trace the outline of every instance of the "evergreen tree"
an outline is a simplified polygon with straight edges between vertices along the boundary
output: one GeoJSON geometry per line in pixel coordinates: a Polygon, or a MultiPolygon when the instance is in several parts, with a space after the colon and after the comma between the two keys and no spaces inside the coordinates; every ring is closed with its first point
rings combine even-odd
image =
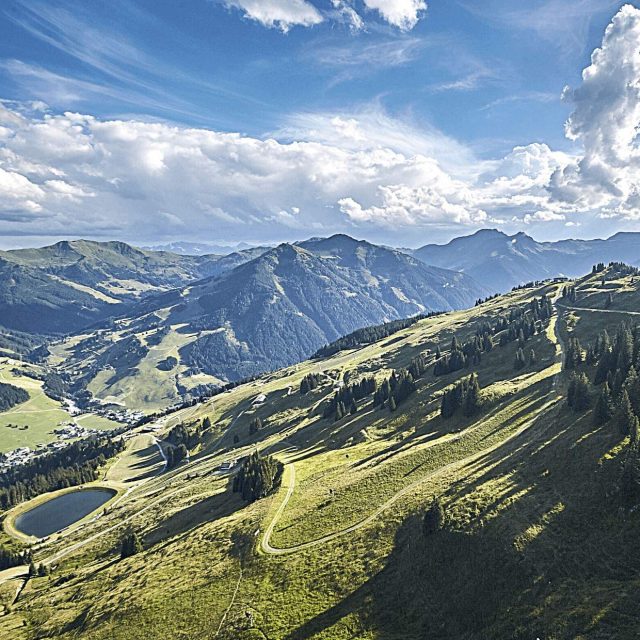
{"type": "Polygon", "coordinates": [[[602,390],[595,407],[594,416],[594,421],[596,425],[602,425],[608,422],[613,416],[613,401],[609,386],[607,382],[605,382],[602,388],[602,390]]]}
{"type": "Polygon", "coordinates": [[[354,400],[351,405],[350,410],[350,414],[352,415],[356,414],[358,409],[357,406],[356,401],[354,400]]]}
{"type": "Polygon", "coordinates": [[[480,389],[477,374],[473,373],[470,377],[464,403],[463,411],[465,416],[469,417],[475,414],[480,405],[480,389]]]}
{"type": "Polygon", "coordinates": [[[638,454],[636,449],[630,449],[624,460],[619,485],[620,493],[623,500],[628,503],[635,503],[640,495],[640,466],[638,462],[638,454]]]}
{"type": "Polygon", "coordinates": [[[130,530],[126,532],[121,541],[120,550],[121,560],[134,555],[143,550],[142,542],[139,536],[135,531],[130,530]]]}
{"type": "Polygon", "coordinates": [[[574,373],[570,381],[568,389],[567,402],[570,407],[576,412],[581,412],[587,409],[590,403],[589,386],[588,380],[585,374],[576,374],[574,373]]]}
{"type": "Polygon", "coordinates": [[[202,429],[205,430],[210,429],[211,427],[211,420],[209,416],[206,416],[202,421],[202,429]]]}
{"type": "Polygon", "coordinates": [[[622,435],[625,436],[630,435],[634,427],[636,420],[629,397],[626,390],[623,390],[620,399],[616,413],[615,418],[616,425],[622,435]]]}
{"type": "Polygon", "coordinates": [[[389,400],[389,408],[391,412],[394,412],[395,411],[397,407],[395,399],[393,395],[392,395],[389,400]]]}
{"type": "Polygon", "coordinates": [[[445,523],[445,513],[439,498],[434,498],[428,510],[426,511],[423,522],[423,529],[425,536],[431,535],[442,529],[445,523]]]}
{"type": "Polygon", "coordinates": [[[249,431],[251,435],[253,435],[257,433],[261,428],[262,430],[263,425],[262,421],[260,417],[255,417],[250,423],[249,427],[249,431]]]}

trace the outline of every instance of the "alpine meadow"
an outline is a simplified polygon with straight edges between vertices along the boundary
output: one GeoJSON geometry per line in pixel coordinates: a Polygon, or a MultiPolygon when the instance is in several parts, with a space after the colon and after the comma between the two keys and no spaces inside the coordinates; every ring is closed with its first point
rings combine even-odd
{"type": "Polygon", "coordinates": [[[640,5],[616,0],[449,1],[435,0],[125,0],[92,4],[76,0],[7,0],[0,8],[0,640],[634,640],[640,636],[640,562],[635,551],[640,524],[640,5]]]}

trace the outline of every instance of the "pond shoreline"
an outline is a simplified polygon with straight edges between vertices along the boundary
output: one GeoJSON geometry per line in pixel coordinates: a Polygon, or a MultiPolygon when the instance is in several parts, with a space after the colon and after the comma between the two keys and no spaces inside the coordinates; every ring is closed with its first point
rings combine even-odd
{"type": "Polygon", "coordinates": [[[124,488],[117,483],[99,481],[94,483],[90,483],[79,486],[69,487],[37,496],[28,501],[18,504],[5,514],[3,522],[3,529],[9,536],[23,543],[31,544],[66,534],[82,525],[106,509],[125,492],[124,488]],[[89,491],[109,492],[111,496],[87,513],[83,514],[60,529],[46,536],[40,537],[23,532],[17,524],[18,520],[26,514],[52,501],[67,495],[89,491]]]}

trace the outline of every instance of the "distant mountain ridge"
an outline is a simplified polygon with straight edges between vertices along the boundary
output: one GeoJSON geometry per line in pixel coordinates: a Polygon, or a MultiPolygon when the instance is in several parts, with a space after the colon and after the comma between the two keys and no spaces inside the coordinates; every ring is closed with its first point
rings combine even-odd
{"type": "Polygon", "coordinates": [[[328,238],[281,245],[222,275],[197,282],[184,291],[177,290],[149,298],[132,309],[133,314],[156,323],[158,315],[166,319],[161,324],[171,326],[180,325],[182,333],[201,332],[200,336],[181,351],[181,360],[197,369],[223,379],[235,379],[296,362],[311,355],[321,346],[355,329],[428,311],[444,311],[471,307],[477,298],[487,293],[486,289],[466,275],[428,266],[405,254],[341,235],[328,238]]]}
{"type": "Polygon", "coordinates": [[[182,256],[166,252],[143,251],[122,242],[101,242],[79,240],[59,242],[43,248],[0,251],[0,327],[43,334],[73,332],[105,318],[121,312],[119,306],[130,304],[153,293],[178,287],[208,277],[218,275],[259,255],[262,249],[221,256],[182,256]]]}
{"type": "Polygon", "coordinates": [[[483,229],[471,235],[457,238],[444,245],[430,244],[408,252],[426,264],[448,268],[468,274],[495,292],[507,291],[514,286],[530,281],[559,276],[576,277],[590,270],[593,264],[600,262],[622,261],[632,264],[640,264],[640,233],[621,232],[607,239],[585,240],[565,240],[553,242],[539,242],[522,232],[510,236],[495,229],[483,229]]]}

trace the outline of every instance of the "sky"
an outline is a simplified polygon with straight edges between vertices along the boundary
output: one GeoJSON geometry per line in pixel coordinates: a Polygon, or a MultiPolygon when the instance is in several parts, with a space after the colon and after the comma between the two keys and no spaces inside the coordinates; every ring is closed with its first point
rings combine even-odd
{"type": "Polygon", "coordinates": [[[108,3],[79,0],[4,0],[0,6],[0,247],[38,246],[66,238],[118,239],[141,245],[177,241],[275,243],[340,232],[390,245],[418,247],[491,227],[510,233],[524,231],[539,240],[604,237],[620,231],[640,230],[640,151],[636,139],[640,117],[640,4],[603,0],[185,0],[112,0],[108,3]]]}

